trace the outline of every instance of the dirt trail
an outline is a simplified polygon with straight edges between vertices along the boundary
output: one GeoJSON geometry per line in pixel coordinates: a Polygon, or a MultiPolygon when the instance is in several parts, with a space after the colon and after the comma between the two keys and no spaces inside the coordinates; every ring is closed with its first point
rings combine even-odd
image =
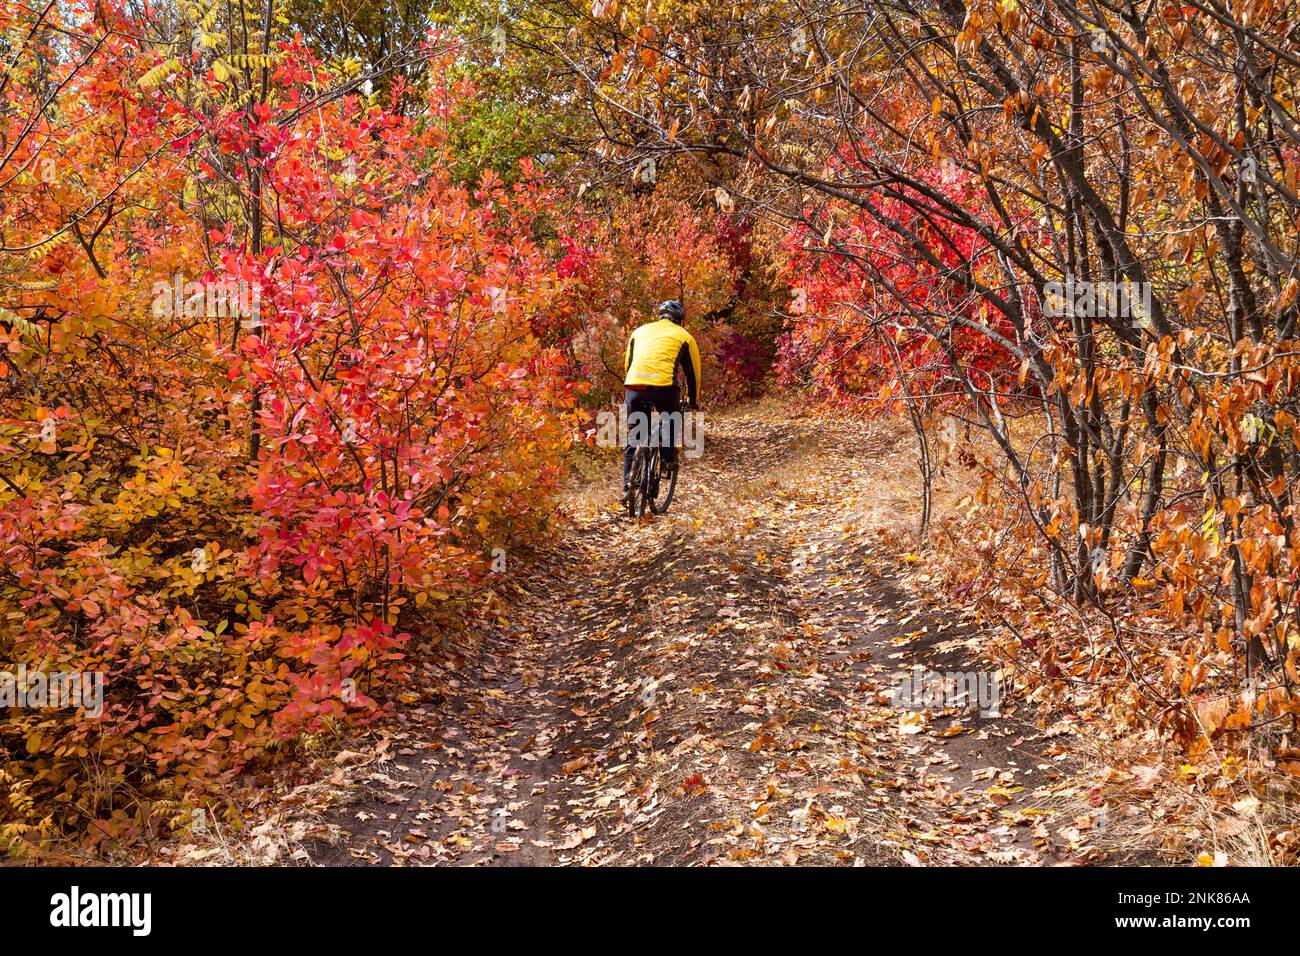
{"type": "Polygon", "coordinates": [[[347,796],[328,813],[340,839],[311,847],[312,861],[323,864],[971,864],[1055,862],[1067,853],[1055,845],[1065,757],[1054,736],[1023,719],[1013,698],[996,717],[980,717],[975,705],[912,711],[890,701],[901,672],[988,670],[971,649],[978,636],[941,602],[907,588],[907,570],[874,531],[907,510],[909,448],[898,432],[831,418],[792,418],[782,406],[760,406],[707,421],[705,457],[685,463],[671,514],[636,524],[615,511],[616,465],[571,496],[572,525],[550,551],[502,584],[515,594],[447,671],[431,675],[418,705],[405,707],[374,752],[343,755],[335,779],[347,796]]]}

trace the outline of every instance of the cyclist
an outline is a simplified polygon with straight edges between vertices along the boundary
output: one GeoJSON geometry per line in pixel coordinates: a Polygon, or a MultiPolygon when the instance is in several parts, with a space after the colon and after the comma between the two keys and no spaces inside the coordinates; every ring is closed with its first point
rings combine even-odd
{"type": "MultiPolygon", "coordinates": [[[[670,413],[680,412],[680,394],[676,381],[676,370],[681,367],[686,382],[688,408],[697,410],[701,375],[700,357],[696,340],[684,329],[685,311],[680,301],[668,300],[657,306],[657,319],[639,326],[630,335],[625,354],[625,411],[631,435],[639,430],[634,424],[642,415],[640,428],[648,436],[651,412],[670,413]]],[[[670,474],[677,466],[677,416],[672,416],[661,450],[663,473],[670,474]]],[[[625,450],[623,488],[627,495],[634,450],[630,440],[625,450]]]]}

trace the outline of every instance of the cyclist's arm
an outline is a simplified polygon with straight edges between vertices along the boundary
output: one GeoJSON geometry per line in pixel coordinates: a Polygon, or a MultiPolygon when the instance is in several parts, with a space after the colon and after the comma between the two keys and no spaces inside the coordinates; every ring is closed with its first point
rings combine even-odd
{"type": "Polygon", "coordinates": [[[676,363],[682,368],[686,380],[687,388],[688,404],[695,407],[698,403],[698,398],[700,379],[700,360],[697,346],[693,338],[689,338],[681,345],[676,363]]]}
{"type": "Polygon", "coordinates": [[[629,335],[625,352],[624,377],[625,381],[631,368],[635,335],[635,331],[629,335]]]}

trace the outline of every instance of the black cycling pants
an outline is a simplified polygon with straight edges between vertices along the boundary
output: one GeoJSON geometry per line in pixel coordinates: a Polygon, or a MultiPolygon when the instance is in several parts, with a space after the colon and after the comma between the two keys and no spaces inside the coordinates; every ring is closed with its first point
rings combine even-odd
{"type": "Polygon", "coordinates": [[[658,431],[662,458],[665,463],[672,463],[676,461],[680,427],[680,392],[677,385],[629,388],[625,390],[625,413],[628,437],[624,455],[624,485],[628,482],[636,445],[641,443],[638,439],[645,435],[645,443],[649,443],[652,435],[650,412],[679,413],[669,418],[661,419],[658,431]]]}

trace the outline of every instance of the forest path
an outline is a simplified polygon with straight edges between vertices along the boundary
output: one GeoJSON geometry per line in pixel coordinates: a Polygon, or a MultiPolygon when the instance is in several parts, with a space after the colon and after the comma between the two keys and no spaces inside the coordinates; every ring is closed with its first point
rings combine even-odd
{"type": "Polygon", "coordinates": [[[1041,730],[1005,699],[999,716],[981,717],[975,704],[913,710],[890,700],[902,673],[990,670],[974,653],[978,634],[939,599],[909,591],[907,567],[875,530],[907,513],[913,473],[906,433],[832,417],[793,417],[782,404],[765,403],[707,418],[704,457],[685,461],[671,513],[638,523],[616,511],[617,465],[569,496],[570,525],[551,549],[502,588],[516,593],[432,693],[402,711],[373,756],[337,770],[348,798],[329,813],[342,838],[310,847],[313,862],[329,865],[752,864],[939,864],[1042,863],[1071,858],[1057,835],[1063,796],[1079,798],[1064,778],[1060,728],[1041,730]]]}

